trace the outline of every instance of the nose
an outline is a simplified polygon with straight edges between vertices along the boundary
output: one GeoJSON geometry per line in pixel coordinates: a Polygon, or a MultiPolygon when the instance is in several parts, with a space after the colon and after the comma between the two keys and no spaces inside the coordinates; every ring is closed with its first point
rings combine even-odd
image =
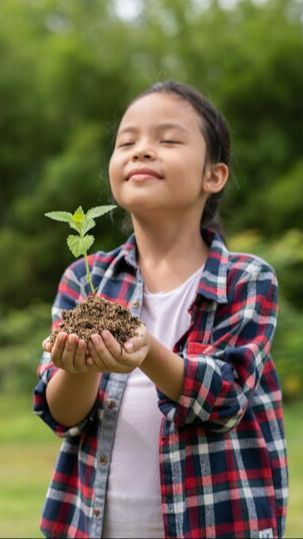
{"type": "Polygon", "coordinates": [[[132,158],[133,161],[148,160],[153,160],[156,158],[156,154],[154,150],[153,149],[149,147],[137,146],[134,150],[132,158]]]}

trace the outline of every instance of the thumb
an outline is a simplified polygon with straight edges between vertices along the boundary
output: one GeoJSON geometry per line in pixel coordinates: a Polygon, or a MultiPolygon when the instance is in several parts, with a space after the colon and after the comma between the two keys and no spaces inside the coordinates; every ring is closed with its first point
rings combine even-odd
{"type": "Polygon", "coordinates": [[[52,344],[50,340],[50,337],[47,337],[47,338],[43,340],[42,345],[43,350],[47,352],[51,352],[52,348],[52,344]]]}

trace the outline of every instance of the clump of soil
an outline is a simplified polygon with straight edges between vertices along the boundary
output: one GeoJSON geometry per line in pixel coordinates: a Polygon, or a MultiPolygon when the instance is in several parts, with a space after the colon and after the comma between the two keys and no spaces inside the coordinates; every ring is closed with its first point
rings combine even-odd
{"type": "Polygon", "coordinates": [[[132,316],[129,310],[114,302],[109,301],[96,295],[91,295],[72,310],[62,310],[62,321],[59,327],[54,330],[50,337],[51,342],[55,342],[56,337],[59,332],[63,331],[69,334],[73,333],[88,342],[92,334],[100,334],[105,329],[110,331],[121,346],[130,338],[135,335],[136,331],[142,322],[139,319],[132,316]]]}

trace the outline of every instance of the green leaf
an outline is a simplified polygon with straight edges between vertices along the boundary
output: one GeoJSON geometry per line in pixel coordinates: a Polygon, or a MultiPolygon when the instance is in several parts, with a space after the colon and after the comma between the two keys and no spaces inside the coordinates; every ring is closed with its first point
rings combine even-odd
{"type": "Polygon", "coordinates": [[[104,206],[99,206],[89,209],[86,215],[87,218],[90,219],[94,219],[103,215],[108,212],[117,207],[116,205],[102,205],[104,206]]]}
{"type": "Polygon", "coordinates": [[[81,229],[82,227],[80,223],[80,225],[73,222],[70,222],[69,224],[72,229],[76,231],[81,235],[81,229]]]}
{"type": "Polygon", "coordinates": [[[94,241],[94,236],[90,235],[89,235],[85,237],[81,237],[73,235],[69,235],[67,239],[67,244],[74,257],[77,258],[82,255],[82,256],[86,254],[89,248],[93,245],[94,241]]]}
{"type": "Polygon", "coordinates": [[[71,213],[63,211],[55,211],[51,212],[45,213],[45,216],[54,220],[63,222],[70,223],[71,222],[73,217],[71,213]]]}
{"type": "Polygon", "coordinates": [[[85,218],[85,214],[81,206],[79,206],[72,216],[72,221],[76,224],[77,224],[81,225],[83,222],[85,218]]]}
{"type": "Polygon", "coordinates": [[[87,217],[86,216],[84,223],[83,234],[85,234],[91,229],[95,227],[96,223],[94,219],[87,219],[87,217]]]}

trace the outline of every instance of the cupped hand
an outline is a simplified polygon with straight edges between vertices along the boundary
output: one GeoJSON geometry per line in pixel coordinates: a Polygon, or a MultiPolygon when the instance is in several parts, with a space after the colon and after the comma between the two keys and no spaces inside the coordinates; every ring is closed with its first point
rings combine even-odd
{"type": "Polygon", "coordinates": [[[75,373],[93,371],[98,372],[100,370],[87,352],[87,347],[85,341],[81,339],[75,334],[68,334],[64,332],[60,332],[57,337],[54,343],[51,342],[49,337],[43,341],[42,346],[43,350],[50,353],[52,361],[54,365],[71,373],[75,373]]]}
{"type": "Polygon", "coordinates": [[[102,372],[128,373],[140,366],[147,356],[149,349],[149,336],[145,327],[142,323],[137,331],[135,336],[129,339],[122,347],[108,330],[104,330],[101,335],[92,335],[88,344],[88,348],[90,355],[94,362],[102,372]]]}

